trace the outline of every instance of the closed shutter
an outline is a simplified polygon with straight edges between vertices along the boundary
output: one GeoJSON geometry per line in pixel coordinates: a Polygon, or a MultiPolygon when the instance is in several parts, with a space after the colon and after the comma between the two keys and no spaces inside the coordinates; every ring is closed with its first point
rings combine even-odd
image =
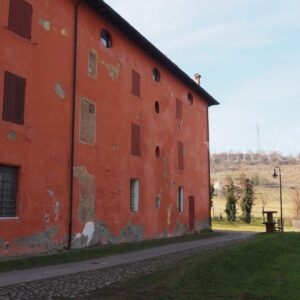
{"type": "Polygon", "coordinates": [[[182,121],[183,118],[182,113],[182,101],[181,101],[177,99],[176,100],[176,118],[181,121],[182,121]]]}
{"type": "Polygon", "coordinates": [[[29,40],[31,40],[31,36],[32,16],[32,7],[30,4],[23,0],[10,0],[9,12],[9,16],[8,29],[25,38],[29,40]]]}
{"type": "Polygon", "coordinates": [[[131,151],[132,155],[139,156],[141,155],[140,142],[140,126],[133,123],[132,122],[131,131],[131,151]]]}
{"type": "Polygon", "coordinates": [[[3,120],[19,124],[24,124],[24,113],[25,91],[26,81],[25,79],[14,74],[6,71],[5,74],[4,90],[3,107],[3,114],[2,116],[3,120]]]}
{"type": "Polygon", "coordinates": [[[178,141],[178,168],[182,170],[184,169],[184,146],[182,142],[178,141]]]}
{"type": "Polygon", "coordinates": [[[132,94],[136,96],[140,97],[140,74],[133,70],[132,71],[132,94]]]}

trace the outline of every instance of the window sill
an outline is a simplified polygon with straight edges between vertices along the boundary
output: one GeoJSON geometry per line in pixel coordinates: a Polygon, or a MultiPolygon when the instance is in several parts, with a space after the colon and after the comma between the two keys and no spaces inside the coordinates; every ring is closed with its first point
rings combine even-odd
{"type": "Polygon", "coordinates": [[[2,221],[7,220],[19,220],[19,217],[0,217],[0,221],[1,221],[4,220],[2,221]]]}

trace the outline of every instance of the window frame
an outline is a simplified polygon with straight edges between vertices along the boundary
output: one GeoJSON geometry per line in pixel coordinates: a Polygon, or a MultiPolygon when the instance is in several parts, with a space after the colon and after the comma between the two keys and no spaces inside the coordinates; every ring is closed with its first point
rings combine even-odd
{"type": "Polygon", "coordinates": [[[183,213],[184,211],[184,188],[183,186],[179,186],[178,188],[177,197],[177,203],[178,211],[179,213],[183,213]]]}
{"type": "Polygon", "coordinates": [[[140,74],[137,71],[133,70],[132,71],[132,86],[131,91],[132,95],[136,96],[137,97],[141,97],[141,78],[140,74]]]}
{"type": "Polygon", "coordinates": [[[134,156],[140,157],[141,155],[141,126],[137,124],[133,123],[131,123],[131,154],[134,156]]]}
{"type": "Polygon", "coordinates": [[[26,86],[27,82],[26,79],[8,71],[5,71],[4,78],[3,104],[2,116],[2,120],[5,121],[20,125],[24,125],[25,106],[26,90],[26,86]]]}
{"type": "MultiPolygon", "coordinates": [[[[2,210],[5,206],[4,205],[5,202],[4,199],[2,204],[2,197],[6,196],[8,195],[3,195],[3,190],[7,190],[7,186],[6,188],[2,182],[1,175],[0,176],[0,220],[3,219],[17,219],[18,217],[18,200],[19,184],[20,166],[13,165],[9,165],[0,163],[0,174],[4,174],[3,177],[5,176],[5,174],[1,169],[11,169],[11,173],[15,176],[13,184],[14,184],[14,189],[11,189],[10,192],[12,195],[9,196],[13,198],[12,200],[11,198],[9,202],[11,202],[14,204],[9,208],[13,212],[5,215],[2,215],[2,210]]],[[[10,172],[6,172],[7,175],[10,172]]],[[[3,180],[5,182],[4,178],[3,180]]]]}
{"type": "Polygon", "coordinates": [[[110,33],[107,29],[103,28],[102,28],[100,32],[100,39],[101,43],[104,47],[108,49],[111,48],[112,48],[112,37],[110,33]]]}
{"type": "Polygon", "coordinates": [[[32,23],[33,9],[31,4],[24,0],[10,0],[9,5],[8,29],[8,30],[29,41],[31,41],[32,35],[32,23]]]}
{"type": "Polygon", "coordinates": [[[155,82],[160,82],[161,78],[161,74],[158,68],[156,67],[154,67],[152,71],[152,77],[155,82]]]}
{"type": "Polygon", "coordinates": [[[137,178],[130,178],[130,212],[136,213],[139,211],[140,193],[140,180],[137,178]]]}

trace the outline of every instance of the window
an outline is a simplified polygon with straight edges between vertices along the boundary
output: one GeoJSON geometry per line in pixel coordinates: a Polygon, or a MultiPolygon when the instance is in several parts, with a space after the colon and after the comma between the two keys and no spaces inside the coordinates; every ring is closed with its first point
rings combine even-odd
{"type": "Polygon", "coordinates": [[[3,109],[2,118],[3,120],[19,124],[21,125],[24,124],[24,110],[25,92],[26,80],[12,73],[5,71],[4,88],[3,109]]]}
{"type": "Polygon", "coordinates": [[[13,32],[27,39],[27,40],[31,40],[31,36],[32,14],[32,6],[25,1],[23,0],[10,0],[9,10],[9,14],[8,29],[13,32]]]}
{"type": "Polygon", "coordinates": [[[178,190],[178,210],[179,212],[183,212],[184,208],[184,187],[179,187],[178,190]]]}
{"type": "Polygon", "coordinates": [[[160,156],[160,147],[158,146],[156,146],[155,152],[156,158],[159,158],[160,156]]]}
{"type": "Polygon", "coordinates": [[[140,97],[140,74],[133,70],[132,71],[132,89],[131,91],[133,95],[140,97]]]}
{"type": "Polygon", "coordinates": [[[184,146],[182,142],[178,141],[178,167],[181,171],[182,170],[184,169],[184,146]]]}
{"type": "Polygon", "coordinates": [[[106,29],[102,29],[100,35],[100,39],[103,45],[107,48],[111,48],[112,46],[112,39],[110,34],[106,29]]]}
{"type": "Polygon", "coordinates": [[[16,215],[16,207],[17,187],[18,167],[14,167],[10,166],[0,165],[0,217],[15,217],[16,215]]]}
{"type": "Polygon", "coordinates": [[[158,82],[160,81],[161,76],[159,70],[156,68],[154,68],[153,71],[152,76],[153,74],[153,79],[158,82]]]}
{"type": "Polygon", "coordinates": [[[182,107],[182,101],[181,101],[177,99],[176,100],[176,118],[181,121],[183,120],[182,107]]]}
{"type": "Polygon", "coordinates": [[[155,109],[156,113],[159,113],[160,111],[160,105],[158,101],[155,101],[155,109]]]}
{"type": "Polygon", "coordinates": [[[137,179],[130,179],[130,211],[135,212],[137,212],[139,207],[139,180],[137,179]]]}
{"type": "Polygon", "coordinates": [[[192,105],[193,103],[193,95],[190,93],[188,93],[188,97],[187,95],[189,103],[192,105]]]}
{"type": "Polygon", "coordinates": [[[141,155],[140,142],[140,126],[133,123],[132,122],[131,129],[131,151],[132,155],[139,156],[141,155]]]}

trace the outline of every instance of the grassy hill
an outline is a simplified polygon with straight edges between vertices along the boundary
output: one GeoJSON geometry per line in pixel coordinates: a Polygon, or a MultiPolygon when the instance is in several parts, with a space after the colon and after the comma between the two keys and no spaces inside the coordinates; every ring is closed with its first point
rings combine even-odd
{"type": "MultiPolygon", "coordinates": [[[[239,180],[241,173],[253,181],[255,192],[255,204],[253,208],[253,216],[261,218],[263,206],[267,210],[277,210],[279,213],[279,180],[272,177],[273,171],[275,166],[280,166],[282,175],[283,197],[283,213],[286,225],[291,224],[291,219],[297,216],[300,218],[300,157],[285,156],[275,153],[261,153],[257,154],[251,153],[244,154],[240,153],[234,153],[224,154],[226,153],[214,154],[211,157],[211,174],[212,182],[216,187],[220,186],[219,193],[216,190],[216,195],[213,200],[212,216],[218,217],[220,214],[225,217],[224,208],[225,210],[225,198],[222,189],[226,181],[226,176],[231,176],[238,186],[239,180]]],[[[278,212],[277,217],[280,217],[278,212]]]]}

